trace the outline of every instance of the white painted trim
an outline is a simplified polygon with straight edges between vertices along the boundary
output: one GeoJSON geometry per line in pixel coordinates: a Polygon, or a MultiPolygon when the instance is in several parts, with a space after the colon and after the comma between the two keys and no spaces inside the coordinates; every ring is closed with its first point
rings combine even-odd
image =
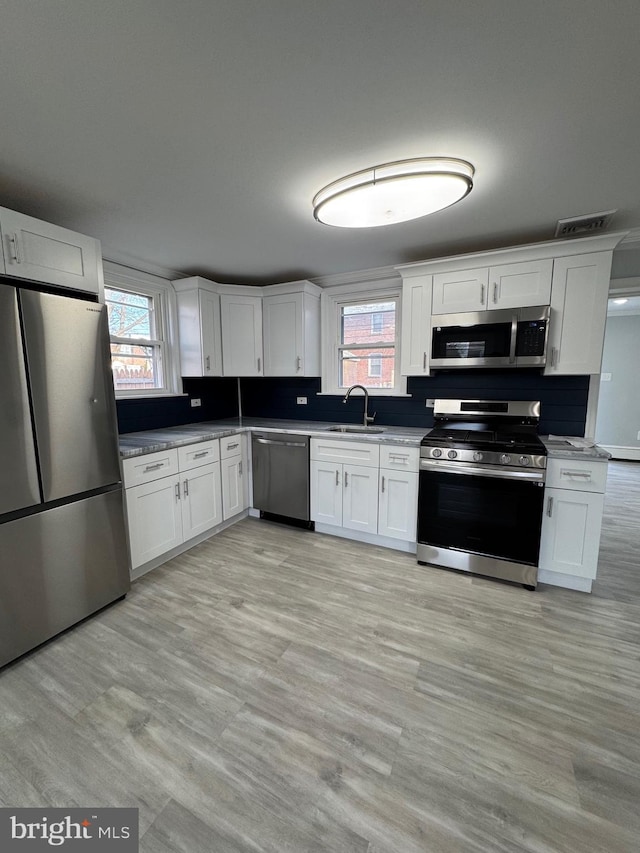
{"type": "Polygon", "coordinates": [[[588,399],[584,435],[591,437],[595,436],[596,430],[597,415],[601,383],[601,378],[600,374],[591,374],[590,379],[588,393],[588,399]]]}
{"type": "Polygon", "coordinates": [[[315,528],[316,533],[335,536],[346,539],[353,540],[368,544],[375,545],[412,554],[415,554],[417,550],[416,542],[408,542],[388,537],[353,530],[346,528],[316,523],[315,528]]]}
{"type": "Polygon", "coordinates": [[[640,293],[640,276],[635,276],[623,278],[611,279],[609,289],[610,298],[619,295],[636,295],[640,293]]]}
{"type": "Polygon", "coordinates": [[[134,392],[116,392],[116,400],[180,396],[184,394],[180,372],[176,293],[171,281],[147,272],[125,267],[107,260],[104,264],[105,286],[128,288],[156,297],[160,296],[160,317],[162,328],[164,389],[151,389],[146,393],[138,389],[134,392]]]}
{"type": "Polygon", "coordinates": [[[340,286],[350,286],[363,283],[370,287],[376,282],[384,280],[397,282],[400,280],[397,271],[392,267],[382,267],[365,270],[359,270],[346,273],[340,273],[316,277],[309,280],[324,289],[340,286]]]}
{"type": "Polygon", "coordinates": [[[184,278],[185,274],[177,270],[168,268],[146,261],[135,256],[103,245],[102,252],[104,262],[128,268],[133,271],[151,275],[157,277],[168,280],[184,278]]]}
{"type": "Polygon", "coordinates": [[[537,578],[538,583],[542,583],[582,592],[590,593],[592,588],[592,579],[539,569],[537,578]]]}
{"type": "Polygon", "coordinates": [[[627,234],[616,248],[624,250],[634,250],[638,248],[637,243],[640,242],[640,228],[635,228],[628,231],[627,234]]]}
{"type": "Polygon", "coordinates": [[[490,250],[468,254],[451,256],[397,266],[395,268],[405,278],[438,271],[445,267],[449,271],[456,271],[481,266],[488,266],[520,262],[528,262],[543,259],[566,257],[600,251],[613,250],[628,232],[617,232],[611,234],[560,240],[490,250]]]}
{"type": "Polygon", "coordinates": [[[640,447],[607,445],[601,444],[598,446],[610,453],[613,459],[628,461],[640,461],[640,447]]]}
{"type": "Polygon", "coordinates": [[[247,510],[245,510],[228,519],[217,526],[194,537],[154,559],[130,571],[131,580],[134,581],[156,568],[204,541],[216,535],[244,518],[249,514],[247,510]]]}

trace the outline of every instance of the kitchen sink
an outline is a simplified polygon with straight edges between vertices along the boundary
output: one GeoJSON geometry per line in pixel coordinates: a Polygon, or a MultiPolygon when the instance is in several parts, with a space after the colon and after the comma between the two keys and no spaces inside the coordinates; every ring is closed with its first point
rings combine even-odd
{"type": "Polygon", "coordinates": [[[337,425],[328,428],[328,431],[339,432],[344,433],[377,434],[384,432],[384,428],[380,427],[359,425],[337,425]]]}

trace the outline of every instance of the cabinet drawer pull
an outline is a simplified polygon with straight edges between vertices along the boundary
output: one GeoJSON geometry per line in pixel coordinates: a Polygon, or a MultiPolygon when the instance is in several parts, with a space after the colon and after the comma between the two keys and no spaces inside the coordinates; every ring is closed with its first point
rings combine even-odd
{"type": "Polygon", "coordinates": [[[13,247],[13,251],[12,258],[16,264],[20,264],[22,261],[20,253],[20,249],[19,244],[18,237],[17,233],[13,233],[9,239],[13,247]]]}
{"type": "Polygon", "coordinates": [[[396,462],[400,462],[403,464],[408,464],[408,457],[403,456],[394,454],[389,454],[390,461],[391,460],[392,460],[396,462]]]}
{"type": "Polygon", "coordinates": [[[553,505],[553,498],[554,497],[550,496],[548,501],[547,510],[547,515],[548,517],[552,517],[553,505]]]}
{"type": "Polygon", "coordinates": [[[187,497],[189,493],[188,486],[188,479],[185,479],[184,484],[184,496],[187,497]]]}
{"type": "Polygon", "coordinates": [[[227,450],[238,448],[239,444],[237,441],[236,443],[228,444],[227,446],[227,450]]]}
{"type": "Polygon", "coordinates": [[[381,492],[384,493],[385,491],[385,479],[384,474],[381,479],[381,492]]]}
{"type": "Polygon", "coordinates": [[[591,472],[574,471],[564,470],[561,476],[564,476],[572,478],[581,478],[591,480],[591,472]]]}
{"type": "Polygon", "coordinates": [[[178,501],[181,499],[180,492],[180,485],[178,481],[175,486],[175,496],[178,501]]]}
{"type": "Polygon", "coordinates": [[[150,464],[145,467],[143,471],[143,473],[144,473],[162,468],[164,466],[164,462],[157,462],[159,463],[150,464]]]}
{"type": "Polygon", "coordinates": [[[193,458],[196,459],[204,457],[208,455],[209,455],[210,451],[208,450],[204,450],[206,451],[201,451],[194,454],[193,458]]]}
{"type": "Polygon", "coordinates": [[[423,370],[427,371],[426,370],[427,362],[427,353],[428,352],[424,351],[423,356],[423,370]]]}

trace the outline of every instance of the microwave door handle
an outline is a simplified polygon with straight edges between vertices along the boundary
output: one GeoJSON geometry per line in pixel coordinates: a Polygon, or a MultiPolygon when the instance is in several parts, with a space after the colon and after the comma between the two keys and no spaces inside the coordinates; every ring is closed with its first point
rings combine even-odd
{"type": "Polygon", "coordinates": [[[510,349],[509,358],[509,364],[516,364],[516,348],[519,314],[515,312],[512,316],[510,349]]]}

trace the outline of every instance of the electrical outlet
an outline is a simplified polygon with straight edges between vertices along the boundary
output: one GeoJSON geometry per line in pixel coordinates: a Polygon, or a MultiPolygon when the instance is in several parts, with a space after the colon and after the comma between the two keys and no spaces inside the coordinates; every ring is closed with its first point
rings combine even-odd
{"type": "Polygon", "coordinates": [[[201,405],[201,398],[191,398],[190,403],[191,407],[200,407],[201,405]]]}
{"type": "Polygon", "coordinates": [[[602,373],[601,376],[601,381],[603,382],[607,381],[611,381],[612,377],[612,373],[602,373]]]}
{"type": "Polygon", "coordinates": [[[297,399],[297,404],[300,405],[307,405],[307,397],[305,396],[298,396],[297,399]]]}
{"type": "Polygon", "coordinates": [[[435,404],[435,399],[426,399],[425,404],[425,406],[429,408],[433,408],[435,404]]]}

